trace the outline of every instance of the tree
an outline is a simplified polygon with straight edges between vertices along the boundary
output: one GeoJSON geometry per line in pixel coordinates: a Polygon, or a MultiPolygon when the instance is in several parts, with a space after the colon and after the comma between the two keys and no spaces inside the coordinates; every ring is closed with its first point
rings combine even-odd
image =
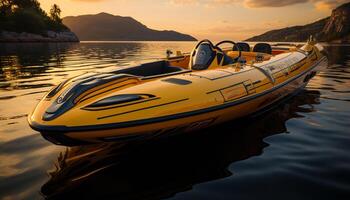
{"type": "Polygon", "coordinates": [[[68,28],[62,24],[62,21],[60,17],[61,11],[58,5],[54,4],[50,11],[50,16],[40,7],[40,3],[36,0],[0,0],[0,31],[4,31],[25,32],[34,33],[45,34],[47,30],[57,31],[68,30],[68,28]]]}
{"type": "Polygon", "coordinates": [[[62,22],[61,17],[60,19],[61,10],[57,4],[53,4],[50,10],[50,18],[54,21],[60,23],[62,22]]]}
{"type": "Polygon", "coordinates": [[[20,9],[32,8],[33,9],[40,10],[40,2],[39,4],[38,0],[8,0],[13,4],[15,5],[20,9]]]}
{"type": "Polygon", "coordinates": [[[4,16],[10,14],[12,10],[11,11],[12,7],[12,2],[9,0],[0,0],[0,15],[4,16]]]}
{"type": "Polygon", "coordinates": [[[0,0],[0,10],[1,14],[5,15],[10,15],[15,12],[17,11],[21,11],[20,12],[27,9],[31,9],[42,13],[43,15],[44,13],[44,12],[40,7],[40,3],[36,0],[0,0]]]}

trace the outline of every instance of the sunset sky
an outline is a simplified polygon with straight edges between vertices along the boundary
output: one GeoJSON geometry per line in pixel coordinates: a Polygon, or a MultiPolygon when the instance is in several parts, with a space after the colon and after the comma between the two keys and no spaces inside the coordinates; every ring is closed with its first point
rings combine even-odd
{"type": "Polygon", "coordinates": [[[150,28],[160,30],[173,30],[189,34],[199,39],[208,38],[214,40],[228,39],[237,40],[242,40],[267,31],[273,29],[296,25],[303,25],[312,22],[330,15],[331,9],[350,0],[39,0],[43,8],[48,11],[51,5],[55,3],[61,7],[62,11],[62,16],[73,16],[85,14],[96,14],[102,12],[123,16],[130,16],[144,24],[150,28]]]}

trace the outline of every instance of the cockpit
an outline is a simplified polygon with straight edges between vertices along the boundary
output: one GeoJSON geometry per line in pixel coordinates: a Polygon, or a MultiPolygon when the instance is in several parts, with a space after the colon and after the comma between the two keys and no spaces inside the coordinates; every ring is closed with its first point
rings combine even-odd
{"type": "Polygon", "coordinates": [[[122,73],[137,76],[143,79],[150,79],[177,74],[186,73],[192,71],[212,69],[224,67],[227,67],[236,63],[247,63],[264,61],[270,59],[274,53],[272,50],[270,45],[266,43],[257,43],[252,49],[249,44],[244,42],[235,42],[228,40],[222,41],[214,45],[210,40],[202,40],[195,46],[191,53],[185,54],[180,54],[174,57],[168,56],[166,60],[157,61],[123,69],[118,69],[112,73],[122,73]]]}
{"type": "Polygon", "coordinates": [[[222,41],[215,45],[210,41],[208,40],[201,40],[196,46],[192,52],[190,56],[189,68],[193,70],[203,70],[214,67],[227,65],[230,64],[236,63],[239,59],[241,55],[241,53],[240,49],[238,50],[239,54],[237,56],[233,57],[228,56],[226,52],[221,49],[220,46],[221,45],[226,43],[231,44],[237,48],[235,42],[231,41],[222,41]]]}

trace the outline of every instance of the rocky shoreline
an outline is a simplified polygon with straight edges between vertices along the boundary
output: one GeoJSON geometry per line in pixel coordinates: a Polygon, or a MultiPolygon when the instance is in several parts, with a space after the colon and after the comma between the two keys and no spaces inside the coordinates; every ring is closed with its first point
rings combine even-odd
{"type": "Polygon", "coordinates": [[[245,41],[249,41],[282,42],[304,42],[308,39],[310,35],[313,35],[317,41],[335,43],[350,43],[350,2],[344,4],[333,10],[331,16],[320,20],[313,23],[302,26],[296,26],[284,28],[276,30],[269,31],[263,34],[248,39],[245,41]]]}
{"type": "Polygon", "coordinates": [[[3,43],[12,43],[21,42],[19,43],[26,42],[79,42],[79,38],[73,32],[69,31],[53,32],[55,31],[47,31],[45,35],[36,34],[24,32],[20,33],[7,31],[1,31],[0,34],[0,42],[3,43]]]}

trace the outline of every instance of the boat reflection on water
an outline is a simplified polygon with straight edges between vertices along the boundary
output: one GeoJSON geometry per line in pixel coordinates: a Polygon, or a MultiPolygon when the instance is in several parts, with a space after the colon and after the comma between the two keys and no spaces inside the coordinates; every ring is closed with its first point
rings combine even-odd
{"type": "Polygon", "coordinates": [[[81,198],[90,199],[104,198],[125,199],[158,199],[172,196],[179,192],[189,190],[196,184],[222,178],[233,175],[227,168],[231,163],[254,156],[262,154],[263,150],[268,144],[263,141],[266,136],[287,132],[286,121],[290,119],[303,117],[302,113],[314,112],[313,105],[319,104],[320,92],[316,90],[303,90],[299,94],[267,112],[261,115],[234,122],[231,122],[196,133],[176,136],[170,138],[138,144],[132,143],[124,143],[115,144],[111,143],[89,146],[84,146],[68,148],[59,155],[55,170],[50,172],[50,179],[42,186],[41,191],[44,197],[48,199],[81,198]]]}

